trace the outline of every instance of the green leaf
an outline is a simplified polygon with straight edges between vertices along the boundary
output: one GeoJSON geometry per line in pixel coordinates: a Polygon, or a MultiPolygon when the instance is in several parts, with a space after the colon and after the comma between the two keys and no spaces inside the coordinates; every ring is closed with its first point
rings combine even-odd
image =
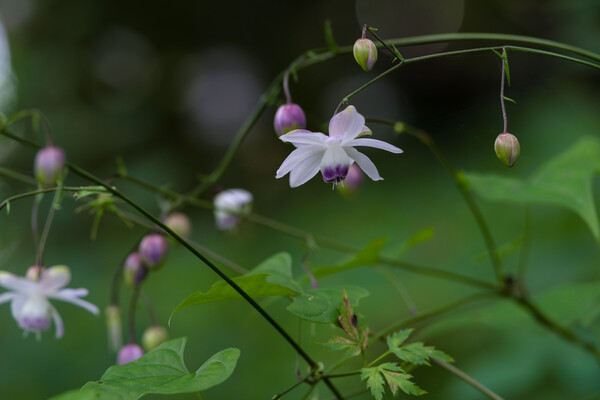
{"type": "Polygon", "coordinates": [[[335,41],[333,37],[331,22],[330,20],[326,20],[324,26],[324,30],[326,42],[329,49],[331,51],[336,54],[340,53],[339,52],[339,47],[337,43],[335,41]]]}
{"type": "Polygon", "coordinates": [[[416,395],[421,395],[427,393],[411,381],[412,375],[405,373],[404,370],[395,363],[384,363],[375,367],[361,368],[361,380],[367,380],[367,388],[371,390],[371,393],[376,400],[381,400],[383,397],[385,382],[387,382],[393,395],[397,393],[400,388],[405,394],[416,395]]]}
{"type": "Polygon", "coordinates": [[[128,364],[113,366],[106,371],[99,382],[88,382],[79,392],[71,391],[53,398],[51,400],[85,400],[99,397],[103,400],[135,400],[147,394],[168,394],[191,393],[205,390],[223,382],[231,375],[236,365],[240,353],[239,349],[231,348],[219,352],[206,361],[195,373],[190,373],[183,362],[183,353],[186,343],[186,338],[179,338],[164,343],[140,358],[128,364]]]}
{"type": "Polygon", "coordinates": [[[118,170],[119,175],[123,176],[127,176],[128,175],[127,170],[123,159],[120,155],[116,158],[116,162],[118,170]]]}
{"type": "Polygon", "coordinates": [[[339,325],[345,332],[348,338],[336,336],[324,345],[335,350],[344,350],[345,354],[349,356],[357,356],[367,348],[368,344],[368,328],[361,324],[359,326],[358,316],[355,314],[349,298],[346,291],[343,289],[341,305],[339,304],[337,321],[339,325]]]}
{"type": "MultiPolygon", "coordinates": [[[[509,255],[516,253],[520,249],[524,239],[523,235],[519,235],[518,237],[511,241],[503,244],[497,247],[495,254],[501,259],[509,255]]],[[[487,252],[482,252],[474,256],[474,262],[481,263],[489,259],[491,253],[487,252]]]]}
{"type": "Polygon", "coordinates": [[[505,70],[507,82],[509,87],[511,85],[510,76],[509,65],[508,61],[508,57],[506,49],[503,49],[502,60],[503,58],[503,66],[505,70]]]}
{"type": "Polygon", "coordinates": [[[367,388],[371,391],[372,396],[377,400],[381,400],[383,396],[385,383],[383,377],[379,372],[378,367],[372,367],[368,368],[361,368],[361,380],[367,380],[366,384],[367,388]]]}
{"type": "Polygon", "coordinates": [[[316,278],[320,278],[355,268],[365,266],[378,264],[379,262],[380,253],[388,238],[384,237],[375,240],[371,242],[363,249],[351,260],[341,265],[328,267],[324,266],[313,268],[313,274],[316,278]]]}
{"type": "Polygon", "coordinates": [[[270,274],[269,281],[275,283],[288,287],[298,292],[302,292],[302,287],[293,279],[292,270],[292,258],[289,253],[281,252],[272,256],[264,261],[248,273],[253,274],[265,273],[270,274]]]}
{"type": "Polygon", "coordinates": [[[386,340],[389,350],[393,352],[405,342],[413,331],[413,329],[406,329],[394,333],[388,336],[386,340]]]}
{"type": "Polygon", "coordinates": [[[512,103],[516,104],[518,103],[514,100],[506,96],[503,96],[503,99],[512,103]]]}
{"type": "Polygon", "coordinates": [[[403,243],[398,255],[399,258],[403,256],[413,247],[421,243],[429,240],[433,238],[435,234],[435,230],[432,228],[426,228],[417,232],[404,243],[403,243]]]}
{"type": "Polygon", "coordinates": [[[321,323],[333,323],[337,322],[339,302],[345,289],[352,306],[358,306],[359,300],[369,295],[369,293],[366,289],[356,286],[346,285],[342,286],[309,290],[298,296],[293,297],[293,302],[287,308],[288,311],[302,319],[312,322],[321,323]]]}
{"type": "Polygon", "coordinates": [[[400,359],[407,362],[418,365],[430,365],[429,358],[439,359],[444,361],[453,362],[452,358],[440,350],[436,350],[433,346],[426,346],[421,342],[414,342],[391,351],[400,359]]]}
{"type": "Polygon", "coordinates": [[[485,200],[502,201],[523,204],[533,203],[552,204],[566,208],[574,212],[581,217],[588,226],[596,240],[600,242],[600,230],[592,192],[592,176],[600,171],[600,141],[594,137],[583,137],[564,152],[542,165],[536,173],[528,181],[489,174],[468,174],[468,180],[475,193],[485,200]]]}
{"type": "MultiPolygon", "coordinates": [[[[235,278],[233,280],[238,286],[252,298],[257,298],[277,296],[294,296],[300,293],[292,288],[276,283],[270,282],[271,274],[253,274],[235,278]]],[[[187,297],[176,307],[171,316],[170,320],[175,313],[186,307],[241,297],[242,296],[225,281],[219,281],[212,286],[206,293],[200,291],[193,293],[187,297]]]]}

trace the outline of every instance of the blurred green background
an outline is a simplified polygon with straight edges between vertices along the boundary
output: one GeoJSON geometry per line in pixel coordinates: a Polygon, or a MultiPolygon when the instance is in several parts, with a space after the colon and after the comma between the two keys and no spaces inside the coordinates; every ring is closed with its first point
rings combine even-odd
{"type": "MultiPolygon", "coordinates": [[[[69,160],[104,178],[116,171],[116,157],[122,156],[130,174],[153,184],[184,192],[195,184],[199,173],[211,173],[233,136],[271,80],[300,53],[325,45],[322,24],[329,19],[339,45],[353,44],[364,22],[376,27],[384,38],[446,32],[496,32],[538,36],[600,51],[600,5],[594,0],[554,0],[525,2],[458,0],[256,1],[252,2],[164,1],[148,2],[97,0],[0,0],[0,16],[11,52],[0,46],[3,73],[1,99],[4,114],[27,108],[39,108],[50,120],[56,143],[65,149],[69,160]]],[[[404,67],[351,100],[365,116],[405,121],[428,131],[457,168],[525,178],[550,157],[563,151],[580,136],[597,135],[600,124],[600,73],[594,69],[554,59],[524,54],[510,54],[512,86],[505,93],[519,104],[508,104],[509,130],[521,141],[521,158],[511,171],[503,167],[493,152],[493,141],[502,128],[498,95],[501,62],[491,54],[446,58],[404,67]]],[[[490,262],[476,260],[486,250],[476,225],[447,174],[421,144],[409,136],[395,137],[390,128],[372,125],[374,136],[404,148],[403,156],[367,150],[385,181],[365,182],[357,196],[346,200],[318,179],[291,190],[286,179],[274,180],[275,172],[290,148],[277,140],[272,127],[273,107],[260,119],[220,182],[223,188],[240,186],[254,193],[256,212],[311,232],[361,247],[382,235],[389,238],[384,254],[394,255],[404,241],[423,228],[434,228],[434,238],[410,251],[406,260],[493,281],[490,262]]],[[[600,368],[590,355],[541,328],[513,306],[493,305],[481,312],[454,313],[447,324],[424,324],[418,336],[455,357],[456,365],[508,399],[590,399],[600,395],[600,368]]],[[[295,382],[295,352],[242,300],[189,308],[176,315],[169,330],[171,337],[188,336],[186,362],[191,371],[223,347],[240,347],[242,356],[231,379],[203,393],[203,399],[267,399],[295,382]]],[[[75,307],[55,302],[67,328],[64,338],[56,341],[51,330],[38,343],[32,335],[23,339],[7,304],[0,306],[0,398],[40,400],[99,378],[117,356],[108,351],[104,320],[75,307]]],[[[88,300],[105,308],[113,273],[145,230],[130,229],[112,215],[103,219],[96,241],[89,240],[93,216],[73,212],[81,204],[67,197],[55,219],[45,257],[47,265],[67,264],[73,271],[72,287],[89,287],[88,300]]],[[[577,215],[552,206],[533,206],[533,236],[527,282],[532,296],[563,285],[600,280],[598,245],[577,215]]],[[[341,98],[390,66],[392,57],[382,52],[374,71],[364,74],[349,55],[303,70],[291,87],[293,99],[305,109],[311,130],[322,130],[341,98]]],[[[193,222],[193,240],[249,269],[277,251],[291,252],[297,277],[302,274],[300,241],[247,221],[234,234],[217,231],[210,211],[186,209],[193,222]]],[[[208,289],[217,277],[180,246],[172,246],[167,264],[144,285],[164,324],[177,304],[192,291],[208,289]]],[[[372,293],[358,308],[375,331],[409,315],[401,296],[374,268],[362,268],[323,280],[322,285],[346,283],[361,285],[372,293]]],[[[35,258],[30,229],[31,199],[12,203],[10,215],[0,216],[0,268],[22,275],[35,258]]],[[[426,311],[473,292],[470,287],[396,271],[420,311],[426,311]]],[[[482,395],[436,366],[415,370],[416,381],[432,399],[480,399],[482,395]]],[[[510,242],[523,232],[525,207],[479,201],[498,244],[510,242]]],[[[34,153],[1,138],[0,165],[30,175],[34,153]]],[[[305,323],[301,342],[316,359],[328,362],[337,357],[312,342],[325,341],[336,328],[316,326],[316,333],[305,323]]],[[[286,312],[287,299],[264,303],[289,332],[298,332],[298,321],[286,312]]],[[[157,196],[117,180],[114,184],[158,215],[157,196]]],[[[314,264],[336,264],[350,257],[324,249],[309,256],[314,264]]],[[[406,57],[459,47],[455,44],[400,49],[406,57]]],[[[4,178],[0,182],[1,199],[31,188],[4,178]]],[[[344,393],[362,386],[356,377],[337,381],[344,393]]],[[[40,143],[43,138],[21,123],[18,132],[40,143]]],[[[150,321],[140,309],[137,326],[140,335],[150,321]]],[[[515,271],[519,255],[506,258],[507,269],[515,271]]],[[[284,398],[299,399],[306,387],[284,398]]],[[[70,184],[86,183],[71,175],[70,184]]],[[[331,395],[320,387],[320,400],[331,395]]],[[[123,307],[131,293],[122,291],[123,307]]],[[[556,303],[569,303],[568,296],[556,303]]]]}

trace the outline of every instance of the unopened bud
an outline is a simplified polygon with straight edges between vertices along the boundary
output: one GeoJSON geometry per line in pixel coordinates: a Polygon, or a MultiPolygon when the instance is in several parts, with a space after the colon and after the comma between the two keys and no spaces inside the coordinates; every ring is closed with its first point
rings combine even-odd
{"type": "Polygon", "coordinates": [[[39,280],[42,270],[43,267],[34,265],[34,266],[29,267],[26,273],[26,278],[30,280],[31,281],[37,282],[39,280]]]}
{"type": "Polygon", "coordinates": [[[249,214],[252,208],[253,196],[251,193],[243,189],[229,189],[217,194],[214,199],[214,205],[215,209],[214,213],[218,229],[225,230],[233,229],[239,222],[242,216],[240,215],[249,214]]]}
{"type": "Polygon", "coordinates": [[[135,360],[143,356],[144,353],[141,347],[136,344],[130,344],[123,346],[120,350],[118,354],[117,360],[117,364],[120,365],[126,364],[135,360]]]}
{"type": "Polygon", "coordinates": [[[365,38],[361,38],[356,41],[354,45],[353,51],[354,57],[357,63],[366,71],[370,71],[376,63],[378,55],[377,48],[374,43],[370,40],[365,38]]]}
{"type": "Polygon", "coordinates": [[[191,224],[189,219],[184,213],[176,212],[169,215],[165,218],[164,223],[166,225],[176,233],[182,237],[186,237],[190,235],[191,229],[191,224]]]}
{"type": "Polygon", "coordinates": [[[49,146],[39,150],[35,157],[34,168],[36,178],[40,184],[47,186],[52,186],[56,184],[64,169],[65,163],[65,156],[64,152],[61,148],[53,146],[49,146]]]}
{"type": "Polygon", "coordinates": [[[152,234],[144,237],[140,243],[139,251],[143,264],[150,269],[156,269],[160,267],[164,261],[168,248],[168,244],[166,240],[162,235],[156,234],[152,234]]]}
{"type": "Polygon", "coordinates": [[[363,181],[363,173],[358,165],[354,163],[349,167],[347,176],[337,187],[341,194],[348,197],[354,195],[362,183],[363,181]]]}
{"type": "Polygon", "coordinates": [[[306,120],[305,115],[302,109],[299,105],[290,103],[279,106],[274,118],[274,128],[278,135],[285,134],[296,129],[304,129],[306,126],[306,120]]]}
{"type": "Polygon", "coordinates": [[[147,268],[143,265],[140,253],[134,252],[129,255],[125,261],[123,268],[123,277],[125,284],[129,287],[133,287],[139,284],[145,277],[147,273],[147,268]]]}
{"type": "Polygon", "coordinates": [[[520,153],[520,146],[518,141],[516,137],[509,133],[505,132],[498,135],[495,141],[494,147],[497,157],[501,160],[503,164],[509,167],[512,167],[518,158],[520,153]]]}
{"type": "Polygon", "coordinates": [[[168,339],[168,332],[163,326],[155,325],[150,327],[143,333],[142,340],[142,344],[145,350],[149,351],[157,347],[168,339]]]}
{"type": "Polygon", "coordinates": [[[110,350],[117,351],[122,345],[122,329],[120,311],[120,307],[116,305],[111,305],[106,308],[105,312],[107,329],[110,350]]]}

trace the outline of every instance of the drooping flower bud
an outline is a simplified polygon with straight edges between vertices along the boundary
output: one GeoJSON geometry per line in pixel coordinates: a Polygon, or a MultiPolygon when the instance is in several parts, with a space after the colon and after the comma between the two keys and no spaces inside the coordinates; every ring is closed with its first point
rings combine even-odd
{"type": "Polygon", "coordinates": [[[123,277],[125,284],[129,287],[133,287],[137,285],[144,279],[147,274],[147,268],[143,265],[141,257],[139,253],[135,252],[129,255],[125,261],[123,269],[123,277]]]}
{"type": "Polygon", "coordinates": [[[336,187],[342,195],[346,196],[350,196],[356,193],[363,181],[363,173],[356,163],[353,163],[349,168],[348,173],[345,179],[338,185],[336,187]]]}
{"type": "Polygon", "coordinates": [[[161,344],[168,340],[168,333],[166,329],[162,326],[154,325],[145,330],[142,337],[142,344],[145,350],[149,351],[157,347],[161,344]]]}
{"type": "Polygon", "coordinates": [[[216,195],[214,201],[215,211],[214,211],[217,227],[222,230],[228,230],[234,228],[239,222],[242,214],[247,214],[251,211],[253,198],[251,193],[243,189],[228,189],[216,195]]]}
{"type": "Polygon", "coordinates": [[[34,168],[36,178],[40,184],[47,186],[51,186],[56,184],[64,169],[65,163],[65,156],[64,152],[61,148],[53,146],[49,146],[39,150],[35,157],[34,168]]]}
{"type": "Polygon", "coordinates": [[[140,241],[139,252],[142,261],[145,266],[150,269],[156,269],[160,267],[164,261],[168,250],[168,244],[165,238],[159,234],[152,234],[146,236],[140,241]]]}
{"type": "Polygon", "coordinates": [[[302,109],[299,105],[292,103],[288,103],[279,107],[274,118],[274,128],[278,135],[279,136],[296,129],[304,129],[306,126],[306,120],[305,115],[302,109]]]}
{"type": "Polygon", "coordinates": [[[520,153],[520,145],[516,137],[509,133],[505,132],[498,135],[495,141],[494,147],[497,157],[501,160],[503,164],[509,167],[513,166],[518,158],[520,153]]]}
{"type": "Polygon", "coordinates": [[[31,281],[36,282],[39,280],[42,270],[43,267],[34,265],[34,266],[29,267],[25,275],[27,279],[31,281]]]}
{"type": "Polygon", "coordinates": [[[361,38],[356,41],[354,45],[353,50],[354,57],[357,63],[366,71],[370,71],[376,63],[378,55],[377,48],[375,44],[370,40],[365,38],[361,38]]]}
{"type": "Polygon", "coordinates": [[[126,364],[135,360],[143,356],[144,353],[141,347],[136,344],[130,344],[123,346],[120,350],[118,354],[117,360],[117,364],[120,365],[126,364]]]}
{"type": "Polygon", "coordinates": [[[191,229],[191,224],[189,218],[185,214],[178,212],[174,212],[176,213],[172,213],[165,218],[164,223],[166,225],[176,233],[181,236],[186,237],[190,235],[191,229]]]}
{"type": "Polygon", "coordinates": [[[120,311],[120,307],[116,305],[111,305],[106,308],[105,312],[109,344],[110,350],[117,351],[122,345],[122,329],[120,311]]]}

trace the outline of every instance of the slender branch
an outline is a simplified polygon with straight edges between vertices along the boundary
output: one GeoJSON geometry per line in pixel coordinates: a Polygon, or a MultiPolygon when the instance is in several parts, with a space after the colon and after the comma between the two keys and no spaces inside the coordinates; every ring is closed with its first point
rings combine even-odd
{"type": "Polygon", "coordinates": [[[503,133],[508,133],[507,127],[508,123],[504,97],[505,75],[506,67],[507,63],[506,56],[506,50],[503,48],[502,66],[501,71],[501,80],[500,99],[502,112],[503,122],[504,124],[503,133]]]}
{"type": "Polygon", "coordinates": [[[361,371],[352,371],[350,372],[341,373],[337,374],[329,374],[321,376],[324,378],[326,377],[329,378],[339,378],[357,375],[361,374],[361,371]]]}
{"type": "MultiPolygon", "coordinates": [[[[284,396],[286,394],[290,392],[297,387],[303,383],[310,381],[313,377],[313,375],[314,371],[304,376],[306,377],[302,378],[295,383],[291,386],[283,391],[273,396],[271,400],[277,400],[284,396]]],[[[314,382],[308,382],[312,384],[313,386],[314,382]]]]}
{"type": "Polygon", "coordinates": [[[495,400],[503,400],[503,398],[469,375],[464,372],[453,365],[441,360],[436,359],[432,359],[434,363],[438,364],[440,366],[458,377],[479,391],[490,399],[495,400]]]}
{"type": "Polygon", "coordinates": [[[0,166],[0,175],[28,184],[33,186],[37,185],[37,180],[32,177],[28,175],[13,171],[7,168],[3,167],[0,166]]]}
{"type": "MultiPolygon", "coordinates": [[[[63,187],[55,187],[40,189],[28,192],[18,194],[7,198],[0,203],[0,211],[10,203],[14,201],[30,197],[36,196],[40,194],[51,193],[60,190],[71,192],[78,192],[84,190],[91,189],[84,186],[75,186],[77,187],[69,186],[63,187]]],[[[99,188],[95,187],[92,189],[97,190],[99,188]]]]}
{"type": "Polygon", "coordinates": [[[62,193],[62,188],[58,187],[54,194],[53,198],[42,232],[39,242],[39,247],[38,247],[36,256],[38,261],[38,266],[43,266],[44,254],[45,247],[54,215],[62,193]]]}

